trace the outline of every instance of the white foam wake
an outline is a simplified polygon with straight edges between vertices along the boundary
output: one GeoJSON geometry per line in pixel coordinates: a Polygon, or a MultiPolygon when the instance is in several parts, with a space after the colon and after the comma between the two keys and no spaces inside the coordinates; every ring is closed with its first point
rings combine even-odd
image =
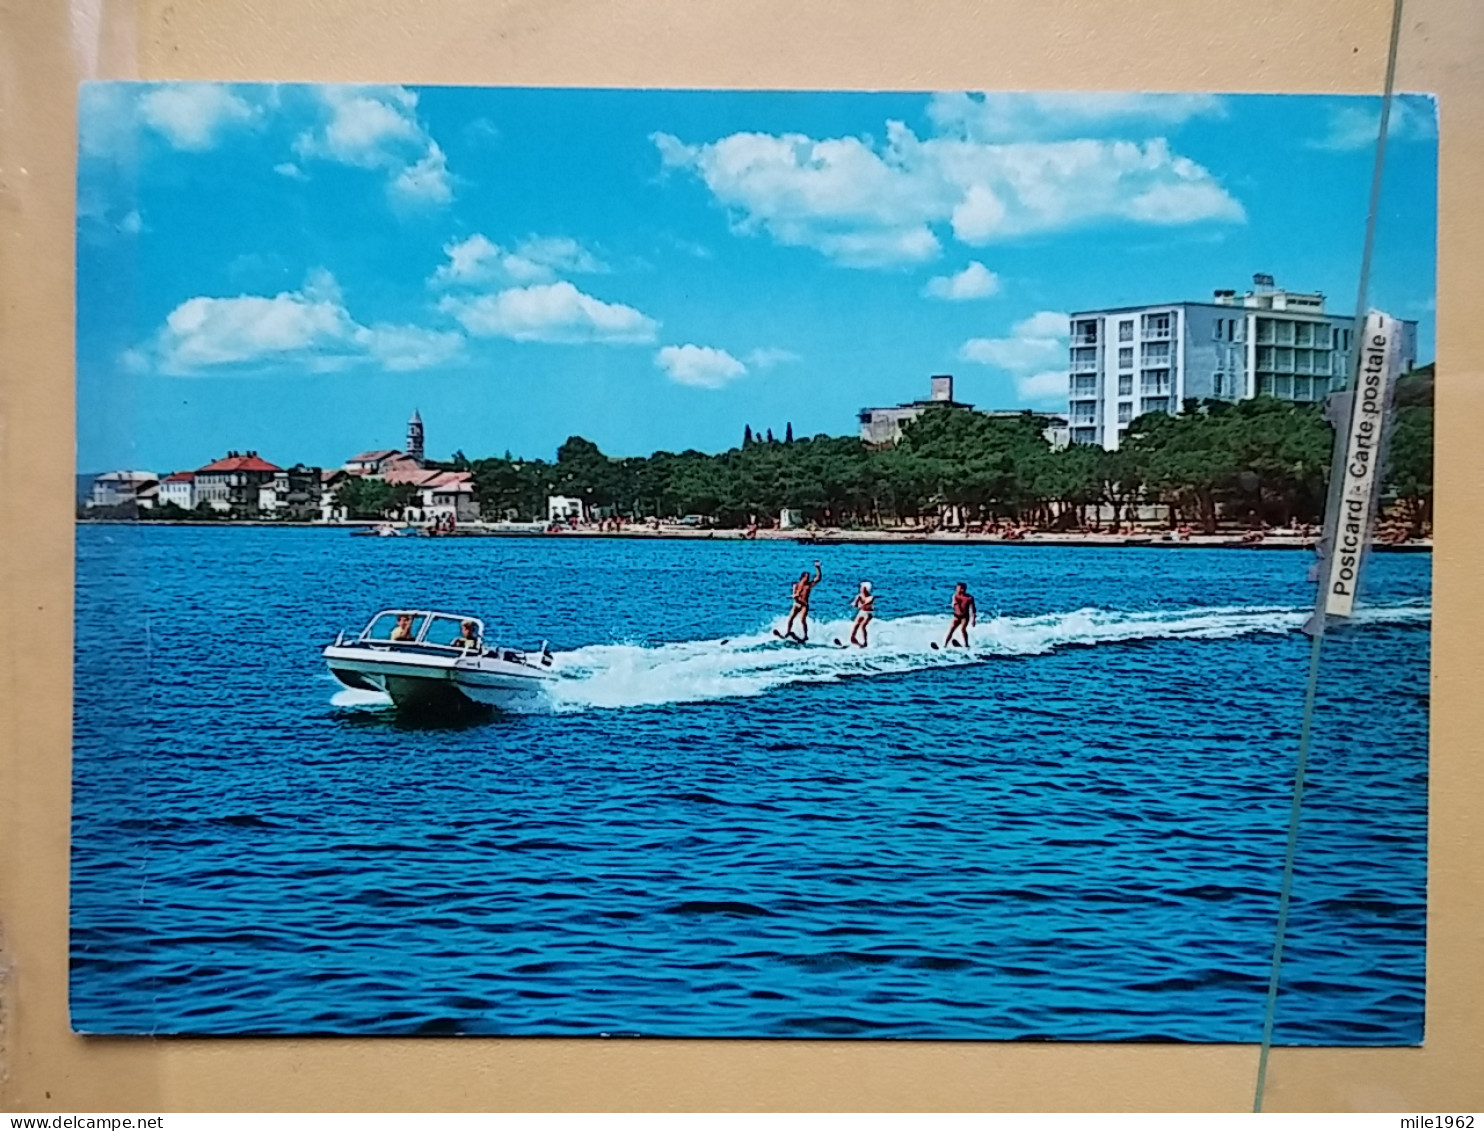
{"type": "MultiPolygon", "coordinates": [[[[1221,639],[1261,633],[1280,634],[1298,630],[1309,616],[1309,608],[1236,606],[1165,611],[1112,611],[1089,608],[1037,616],[984,618],[969,634],[970,649],[942,649],[946,623],[942,616],[917,615],[872,622],[869,649],[834,647],[834,639],[848,640],[851,620],[814,622],[808,647],[778,640],[772,630],[783,628],[783,620],[750,635],[721,640],[684,641],[651,646],[629,643],[592,645],[554,655],[554,670],[564,677],[549,693],[555,710],[647,706],[759,695],[782,686],[986,662],[996,657],[1045,654],[1063,647],[1170,638],[1221,639]]],[[[1357,619],[1369,622],[1425,621],[1432,615],[1429,605],[1378,606],[1359,611],[1357,619]]]]}

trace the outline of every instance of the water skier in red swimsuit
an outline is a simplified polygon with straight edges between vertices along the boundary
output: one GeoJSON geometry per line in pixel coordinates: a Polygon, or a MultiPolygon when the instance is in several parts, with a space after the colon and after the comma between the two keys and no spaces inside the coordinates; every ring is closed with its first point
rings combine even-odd
{"type": "Polygon", "coordinates": [[[793,605],[783,634],[774,630],[775,635],[802,643],[807,642],[809,602],[813,587],[822,580],[822,570],[820,562],[815,560],[815,574],[812,579],[806,570],[792,588],[793,605]],[[796,618],[799,623],[802,636],[796,636],[793,630],[796,618]]]}
{"type": "Polygon", "coordinates": [[[944,647],[953,646],[955,633],[961,634],[963,648],[969,646],[967,633],[970,626],[977,624],[977,609],[974,599],[967,591],[965,583],[960,582],[956,587],[952,600],[953,619],[944,642],[944,647]]]}
{"type": "Polygon", "coordinates": [[[857,612],[850,637],[850,643],[864,647],[868,646],[868,638],[867,627],[874,616],[874,598],[870,582],[862,581],[859,592],[852,603],[857,612]]]}

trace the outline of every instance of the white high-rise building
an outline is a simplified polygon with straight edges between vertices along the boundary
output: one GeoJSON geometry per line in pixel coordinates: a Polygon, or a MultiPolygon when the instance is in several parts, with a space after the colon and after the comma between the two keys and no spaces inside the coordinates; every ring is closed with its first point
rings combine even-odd
{"type": "MultiPolygon", "coordinates": [[[[1184,302],[1073,313],[1070,318],[1069,423],[1072,442],[1116,449],[1129,421],[1148,412],[1177,413],[1186,399],[1242,400],[1264,395],[1295,402],[1318,402],[1348,381],[1354,317],[1326,314],[1322,294],[1289,292],[1275,287],[1271,276],[1256,275],[1255,289],[1242,296],[1231,290],[1217,290],[1211,303],[1184,302]]],[[[1404,320],[1401,347],[1404,372],[1415,364],[1417,322],[1404,320]]]]}

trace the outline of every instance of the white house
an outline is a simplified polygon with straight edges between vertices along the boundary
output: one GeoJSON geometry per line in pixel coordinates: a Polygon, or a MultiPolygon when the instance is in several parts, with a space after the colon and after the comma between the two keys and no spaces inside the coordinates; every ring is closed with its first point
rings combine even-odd
{"type": "Polygon", "coordinates": [[[106,507],[136,503],[148,504],[147,498],[141,498],[148,488],[153,488],[158,481],[157,474],[147,471],[121,470],[101,474],[93,482],[87,507],[106,507]]]}
{"type": "Polygon", "coordinates": [[[547,522],[583,521],[585,516],[583,500],[577,497],[555,496],[549,496],[547,501],[548,507],[547,522]]]}
{"type": "Polygon", "coordinates": [[[174,472],[160,481],[157,497],[160,504],[170,503],[185,510],[192,510],[195,506],[194,473],[190,471],[174,472]]]}

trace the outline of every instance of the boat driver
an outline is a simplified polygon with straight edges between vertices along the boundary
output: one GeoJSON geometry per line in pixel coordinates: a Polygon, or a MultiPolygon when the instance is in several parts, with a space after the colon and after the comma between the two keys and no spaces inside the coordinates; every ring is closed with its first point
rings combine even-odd
{"type": "Polygon", "coordinates": [[[471,651],[477,651],[480,647],[477,632],[477,624],[470,620],[466,620],[461,623],[461,634],[452,643],[451,647],[471,651]]]}
{"type": "Polygon", "coordinates": [[[412,623],[412,616],[408,614],[399,614],[396,619],[396,625],[390,635],[392,641],[404,642],[413,640],[412,623]]]}

